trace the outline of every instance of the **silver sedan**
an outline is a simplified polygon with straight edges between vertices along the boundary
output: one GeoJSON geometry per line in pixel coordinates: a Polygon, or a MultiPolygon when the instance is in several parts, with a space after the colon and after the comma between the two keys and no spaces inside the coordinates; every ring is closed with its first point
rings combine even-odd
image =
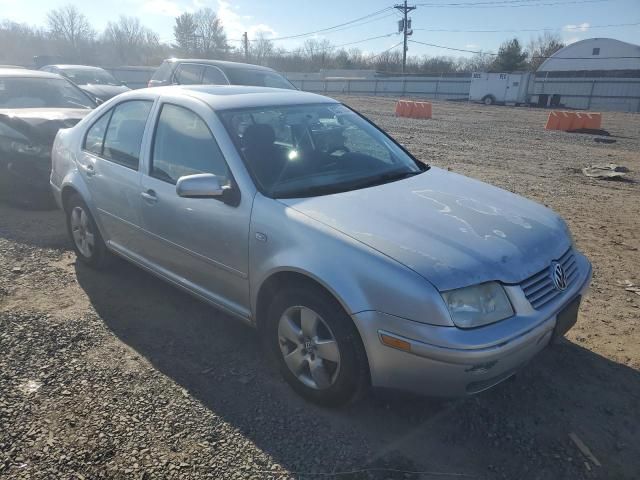
{"type": "Polygon", "coordinates": [[[504,190],[422,163],[364,117],[331,98],[297,91],[233,86],[158,87],[122,94],[98,107],[73,128],[59,131],[54,145],[51,183],[56,200],[66,213],[69,231],[78,259],[94,267],[103,266],[114,253],[258,329],[270,354],[276,357],[285,380],[301,395],[320,404],[336,405],[355,399],[370,386],[408,390],[429,395],[456,396],[473,394],[492,387],[513,374],[576,322],[580,301],[591,280],[591,264],[575,247],[565,222],[547,208],[504,190]]]}

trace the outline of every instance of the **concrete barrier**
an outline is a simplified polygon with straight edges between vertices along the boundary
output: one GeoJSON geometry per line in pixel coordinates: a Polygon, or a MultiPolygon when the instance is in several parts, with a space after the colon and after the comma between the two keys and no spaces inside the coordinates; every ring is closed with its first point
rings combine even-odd
{"type": "Polygon", "coordinates": [[[551,111],[544,129],[552,130],[570,131],[584,129],[598,130],[601,129],[602,117],[602,113],[573,112],[566,111],[551,111]]]}
{"type": "Polygon", "coordinates": [[[396,103],[395,112],[395,116],[422,119],[432,119],[432,104],[429,102],[420,102],[404,100],[401,100],[396,103]]]}

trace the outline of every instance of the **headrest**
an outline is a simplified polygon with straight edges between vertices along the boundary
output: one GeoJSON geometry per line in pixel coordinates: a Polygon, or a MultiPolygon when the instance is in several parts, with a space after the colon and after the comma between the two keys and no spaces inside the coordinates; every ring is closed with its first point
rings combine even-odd
{"type": "Polygon", "coordinates": [[[264,149],[272,146],[275,140],[275,131],[270,125],[264,124],[252,124],[245,129],[242,139],[245,148],[250,149],[264,149]]]}

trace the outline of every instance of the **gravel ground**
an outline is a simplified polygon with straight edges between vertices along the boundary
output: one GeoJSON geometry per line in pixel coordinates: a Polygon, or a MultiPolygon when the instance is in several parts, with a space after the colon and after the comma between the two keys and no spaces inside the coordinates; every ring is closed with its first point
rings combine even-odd
{"type": "Polygon", "coordinates": [[[514,379],[476,397],[443,401],[381,391],[350,407],[330,411],[306,403],[289,390],[262,355],[254,331],[120,260],[106,272],[95,272],[76,263],[67,241],[61,212],[22,211],[0,204],[0,478],[269,478],[414,479],[449,478],[508,479],[587,478],[637,479],[640,471],[640,333],[640,296],[625,290],[624,281],[640,285],[640,201],[640,115],[605,113],[604,126],[617,142],[607,145],[596,143],[593,136],[543,131],[546,111],[436,102],[433,121],[394,118],[392,99],[351,97],[342,99],[378,123],[424,161],[484,180],[551,206],[568,220],[578,245],[594,262],[594,286],[583,304],[579,321],[563,343],[548,349],[514,379]],[[579,172],[586,164],[612,162],[629,167],[628,182],[611,182],[588,179],[579,172]],[[574,433],[586,444],[601,466],[580,451],[568,434],[574,433]]]}

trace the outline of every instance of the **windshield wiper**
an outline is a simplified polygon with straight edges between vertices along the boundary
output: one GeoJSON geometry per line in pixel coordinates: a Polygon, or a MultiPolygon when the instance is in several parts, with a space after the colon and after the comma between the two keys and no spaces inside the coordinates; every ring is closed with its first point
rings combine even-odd
{"type": "Polygon", "coordinates": [[[278,192],[278,190],[272,190],[271,195],[277,198],[293,198],[325,195],[364,188],[388,183],[417,175],[427,170],[414,171],[389,172],[370,177],[340,183],[324,185],[314,186],[299,190],[278,192]]]}

